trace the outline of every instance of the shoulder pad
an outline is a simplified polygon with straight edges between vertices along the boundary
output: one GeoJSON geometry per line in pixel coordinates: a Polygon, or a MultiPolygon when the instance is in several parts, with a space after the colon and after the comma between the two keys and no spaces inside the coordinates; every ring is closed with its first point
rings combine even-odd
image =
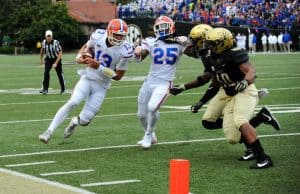
{"type": "Polygon", "coordinates": [[[98,29],[96,30],[91,34],[90,39],[92,40],[96,40],[102,37],[106,32],[106,30],[102,29],[98,29]]]}
{"type": "Polygon", "coordinates": [[[243,49],[236,47],[234,48],[233,48],[228,52],[227,52],[225,57],[227,61],[230,61],[231,63],[239,65],[243,63],[248,61],[249,59],[249,57],[247,51],[243,49]]]}

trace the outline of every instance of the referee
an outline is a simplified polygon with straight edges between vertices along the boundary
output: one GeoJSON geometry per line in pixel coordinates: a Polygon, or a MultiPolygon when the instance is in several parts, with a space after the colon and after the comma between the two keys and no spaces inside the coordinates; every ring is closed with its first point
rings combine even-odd
{"type": "Polygon", "coordinates": [[[39,91],[42,94],[47,94],[48,92],[50,76],[50,71],[52,67],[55,69],[58,77],[61,88],[61,90],[60,94],[66,93],[65,92],[65,85],[63,73],[62,68],[61,57],[62,59],[62,49],[60,44],[58,40],[53,39],[53,34],[51,30],[47,30],[45,33],[45,40],[43,40],[42,45],[40,52],[41,59],[41,63],[42,65],[45,61],[44,77],[43,84],[43,89],[39,91]],[[44,54],[46,55],[44,62],[43,60],[44,54]]]}

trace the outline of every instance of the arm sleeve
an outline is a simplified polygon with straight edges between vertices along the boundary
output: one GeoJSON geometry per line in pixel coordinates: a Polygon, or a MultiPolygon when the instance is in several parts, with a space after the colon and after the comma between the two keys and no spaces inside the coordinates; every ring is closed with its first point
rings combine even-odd
{"type": "Polygon", "coordinates": [[[216,87],[211,84],[208,89],[207,89],[205,93],[199,101],[200,103],[201,101],[204,105],[206,103],[211,99],[218,93],[219,89],[219,87],[216,87]]]}

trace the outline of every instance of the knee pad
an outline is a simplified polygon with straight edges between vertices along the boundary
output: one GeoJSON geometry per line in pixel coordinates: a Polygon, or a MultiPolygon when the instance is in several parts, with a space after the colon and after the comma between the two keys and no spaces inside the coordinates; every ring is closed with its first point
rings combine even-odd
{"type": "Polygon", "coordinates": [[[139,104],[138,107],[137,118],[142,119],[142,118],[146,118],[147,116],[147,108],[146,104],[139,104]]]}
{"type": "Polygon", "coordinates": [[[99,110],[91,106],[88,107],[85,107],[81,112],[79,116],[80,120],[79,118],[79,124],[83,126],[85,126],[89,124],[90,122],[94,117],[97,113],[98,111],[99,110]]]}
{"type": "Polygon", "coordinates": [[[218,129],[222,128],[222,125],[223,119],[218,119],[214,122],[208,121],[206,120],[202,120],[202,124],[204,128],[205,126],[205,128],[210,130],[214,129],[218,129]]]}

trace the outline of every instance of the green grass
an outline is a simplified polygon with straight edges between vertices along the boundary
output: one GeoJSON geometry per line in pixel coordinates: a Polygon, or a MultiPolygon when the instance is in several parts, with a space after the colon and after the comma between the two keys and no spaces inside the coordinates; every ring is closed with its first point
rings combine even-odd
{"type": "MultiPolygon", "coordinates": [[[[47,179],[78,187],[82,184],[96,182],[137,179],[142,182],[119,185],[90,187],[84,189],[99,193],[126,194],[164,194],[168,193],[169,160],[175,158],[189,159],[191,163],[191,172],[190,191],[195,194],[204,193],[300,193],[300,135],[265,137],[261,139],[267,153],[271,154],[275,167],[263,170],[249,170],[248,166],[253,162],[240,162],[236,160],[243,153],[244,147],[240,145],[230,145],[224,140],[175,144],[157,145],[146,151],[138,147],[130,147],[92,150],[88,151],[45,154],[29,156],[7,157],[1,157],[5,155],[57,150],[63,150],[123,145],[133,145],[143,136],[143,132],[135,114],[137,110],[137,101],[136,96],[143,81],[128,81],[114,82],[98,115],[88,127],[80,127],[70,139],[66,140],[62,138],[63,130],[69,121],[69,118],[58,128],[52,140],[46,146],[37,140],[37,136],[46,129],[57,110],[69,98],[69,94],[64,95],[54,94],[45,95],[31,94],[22,94],[16,89],[27,88],[40,89],[44,69],[38,64],[39,56],[35,55],[13,56],[2,55],[0,58],[0,168],[6,168],[5,165],[10,164],[53,160],[57,163],[36,166],[16,167],[13,170],[39,177],[41,173],[86,169],[94,169],[94,172],[80,174],[53,176],[45,177],[47,179]],[[116,99],[121,96],[129,98],[116,99]],[[129,115],[119,115],[124,113],[129,113],[129,115]]],[[[270,126],[262,125],[258,128],[258,133],[262,135],[269,135],[293,133],[299,133],[300,123],[299,119],[300,99],[300,58],[299,54],[265,54],[251,55],[251,60],[257,69],[258,77],[255,85],[259,88],[264,87],[270,89],[270,95],[261,100],[259,105],[269,105],[273,111],[294,109],[299,112],[279,113],[274,114],[282,125],[282,130],[278,132],[273,130],[270,126]]],[[[204,109],[197,114],[193,114],[189,112],[178,112],[174,109],[161,108],[160,112],[174,111],[162,114],[156,130],[160,142],[165,142],[197,139],[220,138],[224,137],[221,130],[209,131],[204,129],[201,125],[201,119],[204,109]]],[[[198,61],[184,56],[177,70],[175,83],[182,83],[192,80],[203,71],[202,64],[198,61]]],[[[177,106],[188,106],[197,101],[205,90],[207,86],[184,92],[176,97],[170,97],[164,105],[177,106]]],[[[126,76],[145,76],[148,72],[150,60],[148,59],[141,64],[130,63],[126,76]]],[[[71,90],[79,78],[75,71],[83,66],[77,65],[64,65],[64,71],[67,82],[67,88],[71,90]]],[[[51,76],[50,87],[59,90],[59,83],[53,70],[51,76]]],[[[64,61],[72,61],[76,55],[64,55],[64,61]]],[[[74,110],[70,116],[76,115],[81,109],[82,105],[74,110]]]]}

